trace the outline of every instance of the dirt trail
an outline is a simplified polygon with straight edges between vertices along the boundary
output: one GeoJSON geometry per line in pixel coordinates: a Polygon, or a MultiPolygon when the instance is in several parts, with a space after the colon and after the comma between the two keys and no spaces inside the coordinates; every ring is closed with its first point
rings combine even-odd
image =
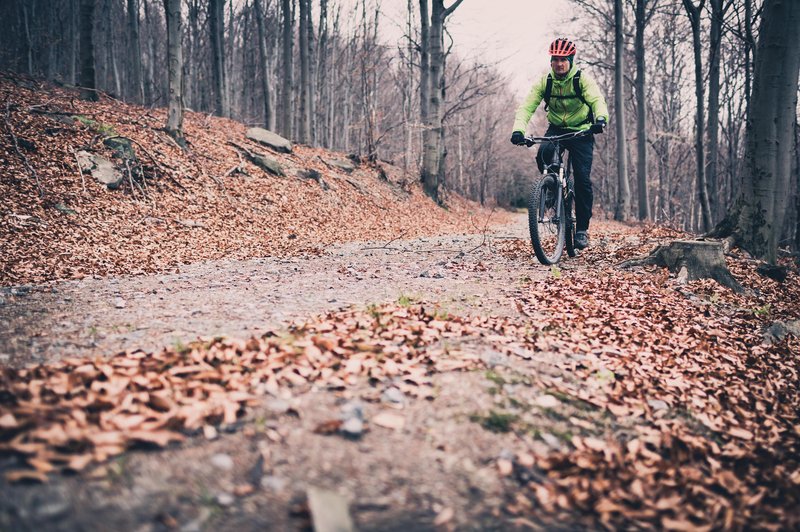
{"type": "Polygon", "coordinates": [[[454,235],[388,242],[361,242],[330,247],[323,255],[289,259],[267,258],[242,261],[218,261],[187,265],[170,274],[59,282],[41,286],[27,286],[2,289],[0,309],[0,355],[12,366],[43,362],[70,355],[106,355],[133,349],[152,351],[166,345],[185,344],[200,337],[226,336],[244,338],[283,326],[293,319],[355,305],[396,301],[400,296],[438,303],[443,309],[460,313],[465,310],[493,313],[513,312],[512,302],[503,294],[519,286],[519,279],[548,271],[530,261],[511,260],[496,253],[492,245],[505,239],[526,237],[525,215],[518,215],[513,224],[491,229],[484,234],[454,235]]]}
{"type": "MultiPolygon", "coordinates": [[[[528,361],[494,352],[490,344],[477,337],[460,340],[457,349],[480,356],[492,370],[434,374],[435,397],[422,398],[400,393],[399,403],[386,401],[387,388],[376,389],[367,382],[340,392],[317,389],[266,400],[232,432],[209,441],[198,435],[176,448],[154,453],[130,452],[80,477],[55,477],[45,486],[1,485],[0,528],[69,530],[80,529],[149,530],[302,529],[308,525],[308,514],[293,512],[310,486],[333,490],[347,498],[357,528],[367,530],[435,529],[435,520],[452,515],[444,526],[465,529],[507,529],[521,524],[504,511],[519,481],[498,475],[496,461],[539,444],[528,435],[484,430],[494,404],[501,408],[510,400],[533,404],[542,393],[525,380],[531,371],[559,372],[550,353],[528,361]],[[360,403],[368,420],[386,410],[400,415],[404,428],[395,430],[373,425],[358,441],[313,433],[321,422],[338,416],[343,404],[360,403]],[[243,484],[255,485],[255,493],[236,495],[243,484]]],[[[246,337],[282,327],[290,321],[349,306],[398,301],[401,297],[436,305],[457,315],[516,314],[513,294],[525,280],[551,273],[531,258],[514,258],[496,252],[497,243],[526,237],[525,215],[518,215],[511,225],[494,228],[485,234],[438,237],[386,243],[353,243],[332,248],[320,257],[215,262],[188,266],[173,274],[55,283],[47,286],[6,288],[0,308],[0,350],[14,366],[72,355],[100,355],[135,349],[151,350],[212,335],[246,337]]],[[[544,434],[564,432],[555,426],[563,422],[540,413],[536,423],[544,434]]],[[[551,445],[557,448],[566,443],[551,435],[551,445]]]]}

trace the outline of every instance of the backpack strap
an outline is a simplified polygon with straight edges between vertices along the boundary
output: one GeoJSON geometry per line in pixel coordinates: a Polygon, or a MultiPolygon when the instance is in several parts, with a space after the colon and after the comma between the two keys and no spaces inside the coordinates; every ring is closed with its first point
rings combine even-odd
{"type": "MultiPolygon", "coordinates": [[[[564,96],[555,96],[556,98],[563,99],[577,98],[581,100],[583,104],[589,107],[589,113],[587,117],[586,123],[594,123],[594,119],[593,110],[583,96],[582,86],[580,82],[581,78],[581,70],[578,70],[573,77],[573,85],[574,95],[564,96]]],[[[552,95],[552,91],[553,81],[552,74],[548,73],[543,99],[545,103],[545,111],[549,111],[549,102],[552,95]]]]}
{"type": "Polygon", "coordinates": [[[581,76],[581,72],[579,69],[573,77],[573,87],[575,94],[582,102],[585,105],[589,108],[589,112],[587,118],[587,122],[593,124],[594,122],[594,117],[592,108],[583,96],[581,83],[580,82],[581,76]]]}
{"type": "Polygon", "coordinates": [[[548,73],[547,77],[545,90],[544,94],[543,99],[545,103],[545,109],[546,113],[549,109],[549,102],[551,97],[552,91],[553,81],[552,74],[548,73]]]}

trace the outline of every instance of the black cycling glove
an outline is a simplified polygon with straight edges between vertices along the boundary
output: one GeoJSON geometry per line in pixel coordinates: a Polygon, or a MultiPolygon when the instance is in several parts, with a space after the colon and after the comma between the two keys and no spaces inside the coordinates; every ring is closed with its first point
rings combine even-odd
{"type": "Polygon", "coordinates": [[[519,131],[513,131],[512,135],[510,140],[512,144],[517,145],[521,145],[525,144],[525,138],[523,133],[519,131]]]}
{"type": "Polygon", "coordinates": [[[604,130],[607,125],[606,119],[602,117],[597,119],[593,125],[590,128],[591,133],[596,134],[603,134],[604,130]]]}

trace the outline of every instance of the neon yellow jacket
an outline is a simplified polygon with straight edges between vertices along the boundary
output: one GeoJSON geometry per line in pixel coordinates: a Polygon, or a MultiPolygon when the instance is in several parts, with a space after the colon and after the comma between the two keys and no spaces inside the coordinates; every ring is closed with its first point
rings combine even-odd
{"type": "MultiPolygon", "coordinates": [[[[573,64],[566,77],[561,80],[557,79],[554,73],[550,72],[553,79],[551,95],[548,109],[547,118],[550,124],[569,130],[578,131],[588,129],[591,124],[587,122],[589,109],[578,97],[572,98],[560,98],[556,96],[575,96],[573,78],[578,69],[577,64],[573,64]]],[[[529,121],[544,97],[547,81],[546,73],[534,85],[526,98],[516,111],[513,131],[525,132],[529,121]]],[[[596,120],[602,117],[608,122],[609,116],[607,105],[595,80],[582,70],[580,78],[580,83],[583,97],[591,108],[596,120]]]]}

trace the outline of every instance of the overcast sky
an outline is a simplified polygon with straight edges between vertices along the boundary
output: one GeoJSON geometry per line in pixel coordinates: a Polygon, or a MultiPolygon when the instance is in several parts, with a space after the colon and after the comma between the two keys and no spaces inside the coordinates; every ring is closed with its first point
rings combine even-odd
{"type": "MultiPolygon", "coordinates": [[[[549,68],[548,44],[557,37],[570,35],[569,28],[564,26],[564,20],[568,20],[575,7],[567,0],[464,0],[451,16],[447,25],[455,42],[454,49],[463,58],[475,57],[491,63],[497,62],[501,71],[511,76],[511,88],[521,97],[527,93],[534,78],[549,68]]],[[[380,32],[386,39],[395,42],[401,37],[406,15],[406,0],[382,0],[381,5],[386,18],[380,32]]],[[[450,6],[453,0],[446,0],[445,5],[450,6]]]]}

